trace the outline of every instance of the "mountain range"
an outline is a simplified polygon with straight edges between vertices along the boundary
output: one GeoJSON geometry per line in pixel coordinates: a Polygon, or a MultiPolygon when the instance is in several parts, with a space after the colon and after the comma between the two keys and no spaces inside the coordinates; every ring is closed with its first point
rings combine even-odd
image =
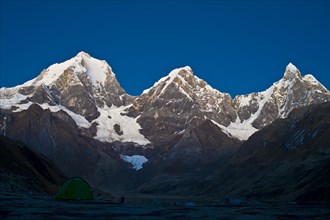
{"type": "MultiPolygon", "coordinates": [[[[273,180],[264,184],[275,184],[276,175],[279,179],[287,173],[293,174],[295,165],[304,166],[310,162],[313,166],[300,174],[297,178],[304,185],[296,195],[280,198],[288,199],[310,198],[308,192],[322,188],[328,190],[329,186],[320,182],[307,183],[301,178],[315,166],[319,173],[324,172],[328,169],[329,139],[328,130],[330,92],[311,75],[303,76],[293,64],[288,64],[281,79],[264,91],[232,97],[213,88],[195,75],[189,66],[175,69],[138,96],[131,96],[121,87],[112,69],[106,61],[96,59],[84,52],[80,52],[70,60],[50,66],[34,79],[13,88],[0,88],[0,135],[25,143],[32,151],[42,154],[54,163],[67,176],[81,176],[88,180],[93,187],[106,191],[113,192],[133,190],[141,192],[156,193],[204,194],[213,193],[221,195],[233,193],[245,196],[268,198],[272,194],[261,190],[251,189],[257,179],[269,172],[275,167],[293,158],[298,162],[288,170],[279,168],[273,180]],[[238,190],[234,186],[244,179],[250,180],[238,190]],[[266,166],[261,161],[265,158],[270,162],[266,166]],[[253,167],[254,162],[259,164],[257,168],[253,167]]],[[[284,181],[279,193],[283,195],[285,184],[290,184],[284,181]]]]}

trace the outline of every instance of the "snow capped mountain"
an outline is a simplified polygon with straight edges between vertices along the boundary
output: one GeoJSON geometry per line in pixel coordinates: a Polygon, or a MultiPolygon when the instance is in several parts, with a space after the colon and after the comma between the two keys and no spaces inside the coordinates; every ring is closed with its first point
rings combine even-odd
{"type": "Polygon", "coordinates": [[[47,103],[52,106],[57,105],[63,105],[68,109],[87,118],[89,120],[94,119],[98,116],[96,106],[103,107],[105,104],[110,107],[114,105],[118,106],[126,104],[126,100],[130,98],[120,86],[115,77],[110,66],[104,61],[98,60],[83,52],[81,52],[69,60],[62,63],[52,65],[46,69],[36,78],[27,82],[22,85],[11,88],[1,88],[1,98],[5,98],[7,109],[12,104],[22,104],[22,102],[38,103],[40,104],[47,103]]]}
{"type": "Polygon", "coordinates": [[[178,106],[174,103],[179,103],[183,101],[188,103],[186,105],[198,111],[204,112],[205,115],[210,115],[210,113],[225,114],[222,116],[229,116],[235,118],[234,113],[231,108],[226,108],[225,103],[231,105],[231,99],[229,94],[219,92],[218,90],[214,89],[203,80],[197,77],[189,66],[178,68],[171,71],[167,76],[162,78],[149,89],[145,90],[142,95],[141,99],[147,98],[148,105],[159,102],[162,100],[166,101],[165,106],[161,106],[161,108],[169,108],[179,114],[183,111],[182,106],[178,106]]]}
{"type": "Polygon", "coordinates": [[[231,138],[237,138],[241,140],[247,140],[252,134],[273,122],[277,117],[285,118],[289,113],[293,109],[316,103],[330,101],[329,91],[311,75],[302,76],[298,69],[291,62],[286,68],[283,78],[266,90],[262,92],[236,96],[233,100],[228,93],[223,93],[213,88],[203,80],[197,77],[189,66],[175,69],[157,82],[150,88],[145,90],[140,96],[135,98],[130,96],[122,89],[109,65],[104,61],[96,59],[85,52],[81,52],[67,61],[49,66],[36,78],[16,87],[0,89],[1,108],[17,112],[28,109],[33,103],[37,103],[44,109],[49,109],[54,112],[63,111],[70,115],[79,127],[90,129],[96,127],[95,138],[108,142],[116,141],[133,142],[144,145],[150,142],[160,144],[172,137],[180,135],[193,123],[200,123],[205,120],[210,120],[231,138]],[[135,125],[128,128],[127,124],[135,125]]]}
{"type": "Polygon", "coordinates": [[[45,70],[36,78],[22,85],[25,87],[30,86],[35,86],[44,85],[48,86],[54,84],[62,74],[66,74],[70,77],[66,81],[71,84],[82,84],[81,80],[79,79],[79,75],[86,75],[90,80],[93,84],[94,87],[100,84],[104,85],[107,78],[113,77],[115,76],[107,62],[98,60],[92,57],[88,54],[84,52],[79,52],[76,56],[67,61],[58,64],[54,64],[50,66],[45,70]],[[73,70],[73,74],[64,73],[69,70],[73,70]]]}
{"type": "Polygon", "coordinates": [[[142,95],[136,99],[130,111],[131,115],[141,115],[140,121],[144,134],[151,139],[158,129],[160,133],[167,132],[168,136],[173,134],[176,131],[182,131],[189,127],[189,122],[194,119],[205,120],[209,119],[231,137],[237,138],[241,140],[247,140],[252,134],[268,125],[278,118],[285,118],[291,110],[297,108],[312,104],[325,102],[330,100],[330,96],[329,91],[322,86],[312,75],[307,75],[302,77],[300,72],[291,62],[286,68],[283,78],[266,90],[262,92],[245,95],[236,96],[233,101],[229,94],[220,92],[214,89],[205,82],[193,74],[191,68],[187,66],[182,68],[175,69],[166,76],[162,78],[150,88],[144,91],[142,95]]]}
{"type": "MultiPolygon", "coordinates": [[[[110,66],[104,61],[96,59],[81,51],[74,57],[64,62],[52,65],[42,71],[39,76],[21,85],[11,88],[0,88],[0,134],[26,143],[35,151],[49,157],[67,176],[80,175],[91,181],[94,186],[111,186],[113,178],[136,174],[150,173],[150,179],[161,172],[184,172],[200,166],[207,166],[235,153],[239,146],[252,135],[266,127],[279,118],[286,118],[292,110],[306,106],[330,101],[330,92],[311,75],[302,76],[298,69],[292,64],[287,65],[283,78],[262,92],[236,96],[234,99],[227,93],[220,92],[195,75],[189,66],[175,69],[137,97],[129,96],[120,85],[110,66]],[[142,165],[147,162],[147,166],[142,165]]],[[[140,176],[134,176],[141,185],[140,176]]]]}
{"type": "Polygon", "coordinates": [[[325,102],[330,100],[329,97],[329,91],[311,75],[309,74],[302,77],[301,73],[295,66],[290,63],[287,67],[284,75],[283,79],[273,85],[273,96],[279,101],[276,103],[279,110],[279,114],[281,118],[287,117],[290,111],[294,109],[312,104],[325,102]]]}
{"type": "Polygon", "coordinates": [[[289,113],[294,109],[306,106],[308,105],[330,101],[330,94],[328,90],[311,75],[302,76],[300,72],[291,62],[286,68],[283,78],[274,84],[264,92],[256,93],[240,96],[236,96],[233,101],[233,105],[238,115],[238,119],[226,129],[230,133],[231,128],[238,127],[247,130],[249,130],[248,135],[240,139],[246,139],[256,131],[268,125],[278,118],[286,118],[289,113]]]}
{"type": "Polygon", "coordinates": [[[207,119],[219,121],[224,125],[228,125],[235,119],[236,114],[231,105],[232,100],[229,94],[220,92],[209,85],[203,80],[197,77],[189,66],[172,70],[168,75],[162,78],[151,87],[143,92],[141,96],[137,97],[133,103],[132,107],[128,108],[128,115],[136,117],[139,116],[138,122],[142,128],[142,134],[153,143],[157,145],[166,145],[166,143],[177,136],[182,136],[185,129],[195,123],[200,123],[207,119]]]}
{"type": "Polygon", "coordinates": [[[110,142],[118,140],[124,142],[134,142],[143,145],[149,143],[139,132],[140,127],[133,118],[121,115],[124,109],[122,106],[128,105],[133,99],[120,86],[111,68],[106,61],[102,61],[94,58],[84,52],[80,52],[74,57],[62,63],[52,65],[45,70],[36,78],[13,88],[1,88],[0,92],[1,104],[0,109],[10,109],[16,112],[22,111],[28,109],[32,104],[37,103],[44,109],[48,109],[54,112],[63,111],[70,115],[79,127],[89,129],[95,126],[97,127],[96,139],[110,142]],[[119,129],[117,133],[115,127],[119,129]]]}

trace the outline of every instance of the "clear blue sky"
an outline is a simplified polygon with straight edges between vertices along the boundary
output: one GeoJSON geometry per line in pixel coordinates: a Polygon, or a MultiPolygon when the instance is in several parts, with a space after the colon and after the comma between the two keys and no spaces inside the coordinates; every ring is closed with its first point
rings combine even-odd
{"type": "Polygon", "coordinates": [[[8,87],[20,84],[35,77],[51,64],[64,61],[74,56],[80,51],[84,51],[97,58],[106,60],[112,67],[121,85],[129,94],[138,95],[145,89],[153,85],[159,78],[168,74],[172,69],[187,65],[191,66],[196,75],[208,82],[211,86],[223,92],[227,92],[234,96],[264,90],[281,78],[287,64],[291,62],[297,66],[303,74],[312,73],[325,87],[330,88],[330,48],[329,44],[330,38],[330,5],[329,1],[201,1],[65,1],[29,1],[1,0],[1,37],[0,41],[1,69],[0,87],[8,87]]]}

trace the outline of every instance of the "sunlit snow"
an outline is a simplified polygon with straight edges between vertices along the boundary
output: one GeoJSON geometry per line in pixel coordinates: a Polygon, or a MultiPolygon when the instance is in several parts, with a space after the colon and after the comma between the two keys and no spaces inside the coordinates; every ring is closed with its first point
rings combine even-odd
{"type": "MultiPolygon", "coordinates": [[[[90,56],[84,52],[80,52],[74,57],[66,61],[61,63],[57,63],[50,66],[46,69],[37,77],[27,82],[19,87],[36,86],[44,85],[48,86],[57,80],[63,73],[63,72],[69,68],[73,68],[76,73],[86,73],[94,85],[98,83],[104,83],[107,77],[106,72],[112,68],[106,62],[96,59],[90,56]]],[[[114,74],[112,71],[111,73],[113,76],[114,74]]]]}
{"type": "Polygon", "coordinates": [[[83,52],[81,52],[77,55],[80,56],[82,58],[86,67],[87,72],[86,73],[89,77],[91,81],[92,81],[94,85],[98,83],[98,82],[104,84],[105,80],[106,80],[106,76],[105,71],[106,73],[108,65],[105,61],[101,61],[92,57],[87,54],[83,52]]]}

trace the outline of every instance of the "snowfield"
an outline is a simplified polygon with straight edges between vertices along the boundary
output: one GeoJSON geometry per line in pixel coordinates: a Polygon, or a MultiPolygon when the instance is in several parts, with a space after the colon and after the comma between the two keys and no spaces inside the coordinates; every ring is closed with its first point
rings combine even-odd
{"type": "Polygon", "coordinates": [[[132,169],[139,170],[143,168],[143,164],[149,161],[148,160],[146,157],[145,157],[141,155],[134,155],[130,156],[124,155],[120,155],[122,160],[124,160],[126,162],[131,163],[133,167],[132,168],[132,169]]]}
{"type": "Polygon", "coordinates": [[[123,106],[119,107],[113,106],[110,108],[106,106],[103,108],[98,108],[98,111],[102,114],[98,118],[93,121],[98,123],[97,130],[97,134],[95,138],[101,141],[110,142],[115,141],[128,142],[132,142],[136,143],[140,145],[146,145],[150,143],[144,136],[140,133],[141,127],[137,122],[138,118],[134,118],[123,115],[121,115],[126,113],[125,110],[130,106],[123,106]],[[115,125],[119,125],[121,134],[117,133],[114,128],[115,125]]]}

